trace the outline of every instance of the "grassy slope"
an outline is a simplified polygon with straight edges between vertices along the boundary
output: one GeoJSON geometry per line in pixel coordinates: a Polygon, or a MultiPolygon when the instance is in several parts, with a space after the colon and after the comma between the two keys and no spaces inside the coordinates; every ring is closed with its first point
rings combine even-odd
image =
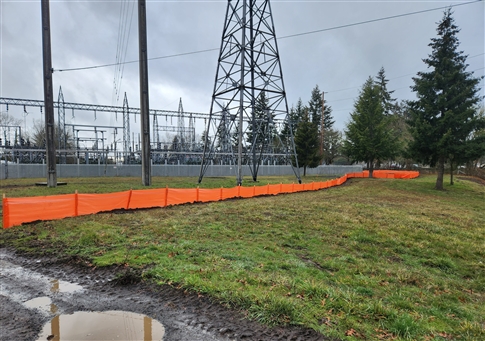
{"type": "Polygon", "coordinates": [[[460,180],[443,192],[432,191],[435,177],[422,177],[414,180],[353,179],[349,185],[322,191],[173,207],[126,214],[103,214],[53,222],[43,222],[14,228],[0,232],[4,244],[25,248],[33,246],[88,257],[95,265],[126,264],[132,267],[144,267],[144,278],[192,289],[244,310],[248,316],[269,324],[288,323],[305,325],[328,335],[350,339],[411,339],[415,340],[446,339],[485,340],[485,187],[474,183],[460,180]]]}

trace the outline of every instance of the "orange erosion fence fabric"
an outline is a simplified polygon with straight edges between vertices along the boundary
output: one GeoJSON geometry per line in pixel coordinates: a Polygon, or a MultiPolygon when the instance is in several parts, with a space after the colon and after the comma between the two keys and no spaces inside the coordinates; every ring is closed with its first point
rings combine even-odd
{"type": "MultiPolygon", "coordinates": [[[[7,228],[25,223],[41,220],[52,220],[91,214],[122,209],[126,210],[156,207],[161,207],[198,202],[210,202],[236,198],[248,198],[266,195],[273,195],[306,191],[318,190],[341,185],[351,178],[361,178],[368,177],[368,171],[360,173],[349,173],[339,178],[322,182],[315,182],[303,184],[281,184],[247,187],[239,186],[231,188],[207,189],[179,189],[168,188],[140,190],[133,190],[121,192],[104,194],[76,194],[18,198],[3,198],[3,227],[7,228]]],[[[375,178],[408,179],[419,177],[419,173],[412,171],[393,171],[377,170],[372,173],[375,178]]]]}

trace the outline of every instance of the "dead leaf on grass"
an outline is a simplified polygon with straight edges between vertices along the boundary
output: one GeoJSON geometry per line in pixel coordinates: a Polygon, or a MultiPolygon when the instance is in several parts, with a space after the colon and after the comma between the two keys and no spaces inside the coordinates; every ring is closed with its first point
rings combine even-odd
{"type": "Polygon", "coordinates": [[[345,336],[352,336],[360,338],[363,338],[363,335],[355,330],[355,329],[352,328],[350,329],[345,332],[345,336]]]}

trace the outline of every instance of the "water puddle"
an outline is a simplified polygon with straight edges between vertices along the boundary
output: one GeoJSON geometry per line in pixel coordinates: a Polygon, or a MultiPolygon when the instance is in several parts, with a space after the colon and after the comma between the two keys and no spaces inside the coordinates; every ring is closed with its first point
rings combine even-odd
{"type": "Polygon", "coordinates": [[[53,318],[43,329],[36,341],[74,341],[106,340],[159,341],[163,340],[165,330],[162,324],[144,315],[122,311],[105,311],[103,312],[76,312],[70,315],[59,315],[53,318]]]}
{"type": "Polygon", "coordinates": [[[50,281],[51,285],[51,292],[56,293],[71,293],[77,291],[83,290],[82,286],[77,284],[55,279],[54,279],[50,281]]]}
{"type": "Polygon", "coordinates": [[[49,297],[38,297],[25,302],[24,303],[24,304],[27,308],[38,309],[48,313],[56,313],[57,309],[56,305],[54,305],[49,297]]]}

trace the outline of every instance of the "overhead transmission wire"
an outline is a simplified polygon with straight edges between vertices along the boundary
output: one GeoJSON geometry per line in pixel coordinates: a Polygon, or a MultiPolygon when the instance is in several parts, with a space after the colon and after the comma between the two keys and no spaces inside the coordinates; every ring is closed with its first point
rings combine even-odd
{"type": "Polygon", "coordinates": [[[115,69],[113,83],[113,88],[112,101],[113,105],[118,104],[121,91],[121,86],[122,82],[126,58],[133,17],[134,10],[134,6],[135,2],[131,2],[132,6],[130,15],[129,2],[127,1],[121,1],[118,32],[115,69]]]}
{"type": "Polygon", "coordinates": [[[113,106],[116,102],[115,100],[117,93],[117,85],[118,71],[122,65],[118,64],[121,62],[120,57],[120,51],[122,44],[122,37],[124,29],[124,13],[125,3],[127,2],[121,1],[120,8],[118,28],[117,42],[117,46],[115,58],[116,63],[115,68],[113,79],[113,85],[112,102],[113,106]]]}
{"type": "MultiPolygon", "coordinates": [[[[362,87],[360,86],[354,86],[352,87],[334,90],[326,92],[324,93],[332,93],[344,91],[354,89],[362,87]]],[[[415,73],[410,73],[403,75],[398,76],[390,78],[388,79],[391,80],[402,78],[408,76],[416,75],[416,71],[415,73]]],[[[470,57],[467,58],[468,60],[473,58],[485,55],[485,53],[479,53],[481,54],[474,55],[470,57]]],[[[479,68],[471,71],[473,72],[484,69],[483,67],[481,68],[479,68]]]]}
{"type": "MultiPolygon", "coordinates": [[[[385,17],[379,18],[343,25],[322,29],[304,32],[280,37],[277,38],[278,40],[313,34],[335,30],[345,28],[366,24],[387,20],[429,12],[450,8],[467,5],[479,2],[483,2],[483,0],[475,0],[473,1],[465,2],[453,5],[438,7],[419,11],[411,12],[385,17]]],[[[148,60],[156,60],[197,54],[215,51],[219,51],[219,48],[212,48],[208,49],[163,56],[148,58],[148,60]]],[[[120,63],[113,63],[109,64],[105,64],[93,66],[59,69],[54,69],[54,71],[59,72],[76,71],[100,68],[108,67],[117,65],[120,63]]],[[[121,64],[139,63],[138,59],[133,61],[126,61],[121,64]]]]}

